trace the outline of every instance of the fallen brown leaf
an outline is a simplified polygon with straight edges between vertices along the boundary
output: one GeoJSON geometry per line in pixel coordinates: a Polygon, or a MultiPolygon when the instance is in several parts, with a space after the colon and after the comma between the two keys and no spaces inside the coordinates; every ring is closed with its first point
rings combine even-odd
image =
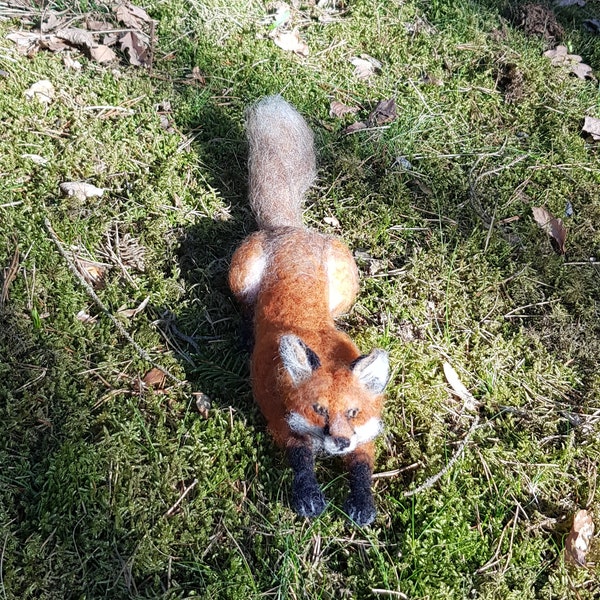
{"type": "Polygon", "coordinates": [[[590,135],[594,141],[600,141],[600,119],[594,117],[586,116],[584,120],[584,124],[582,130],[585,133],[590,135]]]}
{"type": "Polygon", "coordinates": [[[90,48],[89,52],[92,59],[101,64],[113,61],[117,58],[116,53],[110,48],[106,45],[97,45],[97,46],[90,48]]]}
{"type": "Polygon", "coordinates": [[[277,31],[272,37],[274,43],[280,48],[286,51],[291,51],[302,56],[307,57],[309,54],[309,48],[306,42],[300,38],[298,31],[296,29],[291,32],[281,32],[277,31]]]}
{"type": "Polygon", "coordinates": [[[65,53],[63,57],[63,64],[64,64],[66,68],[74,70],[81,70],[82,66],[82,64],[78,61],[72,58],[72,57],[69,53],[65,53]]]}
{"type": "Polygon", "coordinates": [[[55,36],[73,45],[89,50],[96,45],[96,44],[92,35],[88,30],[77,28],[64,28],[56,31],[55,36]]]}
{"type": "Polygon", "coordinates": [[[379,126],[393,121],[397,116],[395,98],[390,98],[392,99],[380,101],[369,116],[367,122],[369,127],[379,126]]]}
{"type": "Polygon", "coordinates": [[[544,52],[544,56],[550,59],[552,66],[565,67],[571,72],[581,79],[585,79],[592,76],[592,68],[588,65],[582,62],[582,57],[578,55],[568,53],[568,48],[563,45],[559,45],[554,49],[544,52]]]}
{"type": "Polygon", "coordinates": [[[418,177],[416,177],[410,182],[420,190],[420,192],[426,196],[433,196],[433,190],[423,181],[418,177]]]}
{"type": "Polygon", "coordinates": [[[150,51],[148,46],[136,32],[129,32],[119,39],[120,48],[127,53],[131,64],[135,66],[145,66],[149,65],[150,59],[150,51]]]}
{"type": "Polygon", "coordinates": [[[156,390],[163,390],[166,379],[166,375],[158,368],[154,367],[144,375],[142,379],[142,383],[149,387],[151,387],[156,390]]]}
{"type": "Polygon", "coordinates": [[[211,407],[211,401],[209,397],[202,392],[193,392],[192,394],[196,399],[196,406],[201,416],[206,419],[209,417],[209,411],[211,407]]]}
{"type": "Polygon", "coordinates": [[[47,33],[61,26],[66,20],[59,17],[56,13],[50,11],[46,13],[47,16],[41,21],[40,26],[40,31],[43,33],[47,33]]]}
{"type": "Polygon", "coordinates": [[[594,524],[591,515],[585,510],[579,510],[574,517],[572,528],[566,539],[565,544],[564,553],[565,561],[576,566],[586,566],[586,556],[589,550],[594,531],[594,524]]]}
{"type": "Polygon", "coordinates": [[[579,78],[583,80],[587,78],[593,78],[593,69],[588,65],[582,62],[571,65],[570,71],[574,74],[579,78]]]}
{"type": "Polygon", "coordinates": [[[86,19],[85,23],[86,27],[89,31],[99,32],[100,31],[112,30],[113,26],[110,22],[101,20],[91,19],[86,19]]]}
{"type": "Polygon", "coordinates": [[[345,134],[351,134],[356,132],[367,128],[367,124],[365,122],[359,121],[361,122],[356,122],[348,126],[341,131],[345,134]]]}
{"type": "Polygon", "coordinates": [[[105,282],[105,278],[110,265],[105,264],[79,257],[74,252],[74,261],[77,266],[79,271],[86,281],[92,285],[94,289],[103,289],[105,282]]]}
{"type": "Polygon", "coordinates": [[[442,79],[429,74],[430,73],[424,73],[420,80],[424,85],[441,86],[445,85],[442,79]]]}
{"type": "Polygon", "coordinates": [[[57,53],[67,49],[71,49],[73,47],[71,45],[61,38],[54,35],[46,37],[39,39],[38,44],[39,48],[53,52],[57,53]]]}
{"type": "Polygon", "coordinates": [[[400,155],[395,158],[394,164],[407,171],[409,171],[413,170],[413,166],[411,162],[405,157],[401,155],[400,155]]]}
{"type": "Polygon", "coordinates": [[[354,75],[360,79],[368,79],[377,72],[381,70],[382,66],[381,62],[374,58],[363,53],[360,57],[351,57],[350,62],[355,66],[354,75]]]}
{"type": "Polygon", "coordinates": [[[194,66],[190,74],[186,75],[186,80],[192,84],[196,83],[199,85],[203,86],[206,84],[206,80],[205,76],[199,68],[198,66],[194,66]]]}
{"type": "Polygon", "coordinates": [[[159,114],[160,124],[161,129],[162,129],[169,133],[174,133],[177,131],[174,127],[174,121],[172,121],[169,117],[164,114],[159,114]]]}
{"type": "Polygon", "coordinates": [[[96,322],[97,320],[97,316],[93,316],[88,313],[84,310],[82,309],[77,313],[76,318],[81,322],[85,324],[92,324],[96,322]]]}
{"type": "Polygon", "coordinates": [[[124,308],[120,308],[116,313],[127,318],[132,318],[143,311],[149,302],[150,296],[148,296],[140,303],[138,307],[131,309],[124,308]]]}
{"type": "Polygon", "coordinates": [[[61,192],[68,196],[74,197],[82,201],[83,201],[91,197],[101,197],[105,190],[84,182],[64,182],[59,185],[61,192]]]}
{"type": "Polygon", "coordinates": [[[25,158],[32,161],[33,163],[38,165],[43,166],[49,163],[49,159],[46,158],[36,154],[31,154],[25,153],[27,154],[22,154],[21,157],[25,158]]]}
{"type": "Polygon", "coordinates": [[[50,104],[54,97],[55,92],[53,84],[48,80],[40,80],[32,85],[32,86],[25,91],[25,96],[32,101],[34,99],[44,104],[50,104]]]}
{"type": "Polygon", "coordinates": [[[329,113],[331,117],[336,117],[340,118],[348,114],[354,114],[358,112],[358,107],[354,106],[350,106],[346,105],[339,101],[333,100],[330,104],[330,109],[329,113]]]}
{"type": "Polygon", "coordinates": [[[33,47],[38,47],[38,43],[41,35],[37,33],[20,31],[18,32],[13,32],[6,35],[6,38],[16,44],[17,50],[20,54],[29,55],[33,47]]]}
{"type": "Polygon", "coordinates": [[[554,217],[545,207],[537,207],[533,206],[532,211],[533,217],[537,224],[549,235],[552,246],[555,251],[560,254],[565,254],[565,247],[567,231],[562,219],[554,217]]]}
{"type": "Polygon", "coordinates": [[[145,10],[128,2],[124,2],[116,7],[115,12],[117,19],[123,23],[128,27],[133,29],[142,30],[144,24],[153,22],[153,20],[145,10]]]}
{"type": "Polygon", "coordinates": [[[334,216],[328,216],[323,218],[323,221],[327,224],[335,228],[340,228],[341,226],[339,220],[334,216]]]}
{"type": "Polygon", "coordinates": [[[119,35],[115,32],[110,32],[112,33],[105,34],[103,37],[102,41],[104,46],[108,46],[110,47],[116,45],[119,40],[119,35]]]}

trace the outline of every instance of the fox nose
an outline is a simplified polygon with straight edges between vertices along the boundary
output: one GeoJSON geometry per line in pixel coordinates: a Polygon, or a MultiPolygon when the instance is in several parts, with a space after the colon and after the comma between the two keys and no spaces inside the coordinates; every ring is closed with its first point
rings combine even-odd
{"type": "Polygon", "coordinates": [[[333,441],[335,445],[339,450],[343,450],[349,447],[350,443],[350,439],[343,437],[332,437],[333,441]]]}

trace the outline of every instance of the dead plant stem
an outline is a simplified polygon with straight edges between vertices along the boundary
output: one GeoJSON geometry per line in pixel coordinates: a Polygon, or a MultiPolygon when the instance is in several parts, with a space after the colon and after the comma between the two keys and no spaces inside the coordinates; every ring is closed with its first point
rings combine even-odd
{"type": "Polygon", "coordinates": [[[52,226],[48,218],[44,218],[44,223],[47,231],[57,249],[66,262],[69,269],[96,305],[106,316],[113,324],[118,331],[133,347],[137,352],[141,358],[162,372],[163,374],[177,385],[183,385],[185,382],[165,368],[158,364],[150,357],[149,353],[138,344],[126,330],[124,327],[107,308],[91,286],[85,279],[67,253],[52,226]]]}
{"type": "Polygon", "coordinates": [[[418,494],[430,488],[451,469],[460,457],[470,440],[473,434],[479,425],[479,415],[475,415],[472,425],[457,449],[444,468],[426,480],[423,484],[412,490],[404,491],[403,496],[408,498],[418,494]]]}

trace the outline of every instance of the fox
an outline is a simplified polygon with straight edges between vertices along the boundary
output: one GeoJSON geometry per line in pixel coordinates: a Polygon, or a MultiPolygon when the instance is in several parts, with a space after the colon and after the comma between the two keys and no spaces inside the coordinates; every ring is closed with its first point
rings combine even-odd
{"type": "Polygon", "coordinates": [[[336,327],[335,318],[349,311],[359,291],[359,273],[351,252],[339,238],[304,227],[302,215],[306,194],[317,176],[314,134],[301,114],[280,95],[264,97],[246,110],[246,134],[248,142],[248,165],[249,203],[259,229],[241,243],[232,256],[228,277],[231,291],[251,320],[253,337],[250,371],[253,396],[277,445],[283,449],[293,473],[291,503],[293,510],[301,517],[315,518],[324,512],[327,502],[315,475],[315,457],[319,455],[342,457],[349,475],[349,493],[343,508],[346,515],[359,526],[371,525],[377,514],[372,492],[375,438],[382,432],[383,393],[389,378],[389,354],[380,348],[363,355],[349,336],[336,327]]]}

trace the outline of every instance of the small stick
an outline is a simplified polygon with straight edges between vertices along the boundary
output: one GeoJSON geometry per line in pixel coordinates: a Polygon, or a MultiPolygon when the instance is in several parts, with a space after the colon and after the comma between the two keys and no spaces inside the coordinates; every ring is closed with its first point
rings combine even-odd
{"type": "Polygon", "coordinates": [[[184,384],[185,382],[165,368],[155,362],[150,356],[131,336],[120,322],[109,311],[92,287],[85,279],[79,271],[63,247],[48,218],[44,218],[44,222],[46,229],[57,249],[66,262],[69,269],[85,290],[88,295],[102,312],[106,315],[120,333],[134,348],[142,359],[146,361],[159,370],[167,377],[178,385],[184,384]]]}
{"type": "Polygon", "coordinates": [[[15,238],[13,242],[15,246],[15,250],[11,262],[10,266],[4,269],[4,275],[0,299],[0,308],[2,308],[7,301],[9,296],[9,288],[17,276],[19,270],[20,260],[20,255],[18,245],[18,240],[15,238]]]}
{"type": "Polygon", "coordinates": [[[165,516],[171,516],[177,508],[189,493],[198,483],[198,479],[194,479],[190,485],[186,487],[177,501],[169,509],[165,514],[165,516]]]}
{"type": "Polygon", "coordinates": [[[402,473],[416,468],[422,464],[420,461],[418,461],[410,465],[400,468],[384,472],[375,473],[372,477],[374,479],[385,478],[389,478],[394,477],[402,473]]]}
{"type": "Polygon", "coordinates": [[[403,600],[408,600],[408,596],[405,594],[399,591],[385,589],[377,588],[371,588],[371,593],[375,595],[385,595],[399,598],[403,600]]]}
{"type": "Polygon", "coordinates": [[[423,491],[430,488],[453,467],[457,460],[458,460],[479,424],[479,415],[476,415],[470,428],[465,437],[453,455],[444,468],[443,468],[437,473],[426,480],[423,484],[412,490],[404,491],[403,496],[408,498],[418,494],[423,491]]]}

